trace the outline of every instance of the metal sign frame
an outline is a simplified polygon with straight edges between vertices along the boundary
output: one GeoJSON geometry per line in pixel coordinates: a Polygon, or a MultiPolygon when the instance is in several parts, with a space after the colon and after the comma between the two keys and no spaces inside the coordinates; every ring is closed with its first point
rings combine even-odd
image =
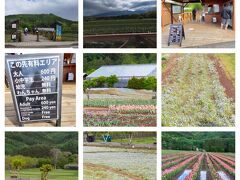
{"type": "MultiPolygon", "coordinates": [[[[24,123],[41,122],[45,122],[49,121],[56,120],[56,126],[61,126],[61,116],[62,96],[62,88],[63,68],[63,54],[47,54],[43,53],[41,54],[37,54],[17,55],[5,55],[5,70],[7,77],[9,81],[11,92],[12,97],[14,106],[17,116],[19,124],[19,126],[24,126],[24,123]],[[58,76],[57,94],[57,118],[47,119],[41,119],[26,121],[22,121],[20,112],[14,86],[11,71],[9,66],[9,62],[12,61],[30,60],[35,59],[41,59],[52,58],[58,58],[58,76]]],[[[38,94],[41,95],[43,94],[38,94]]]]}
{"type": "Polygon", "coordinates": [[[169,35],[168,42],[168,46],[170,46],[172,44],[179,44],[181,48],[182,44],[182,39],[184,38],[185,40],[185,33],[183,24],[171,24],[170,26],[169,35]],[[180,27],[181,25],[181,31],[179,37],[180,35],[180,42],[172,42],[170,41],[171,35],[171,30],[173,27],[177,27],[176,26],[180,27]]]}

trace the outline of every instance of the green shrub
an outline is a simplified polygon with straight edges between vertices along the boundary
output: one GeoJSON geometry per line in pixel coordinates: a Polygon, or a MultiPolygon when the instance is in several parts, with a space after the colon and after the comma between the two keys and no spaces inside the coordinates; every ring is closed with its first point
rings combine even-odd
{"type": "Polygon", "coordinates": [[[37,167],[41,167],[45,164],[51,164],[51,159],[49,158],[39,158],[37,163],[37,167]]]}
{"type": "Polygon", "coordinates": [[[151,76],[151,77],[146,78],[144,82],[144,89],[156,91],[157,89],[157,81],[156,77],[151,76]]]}
{"type": "Polygon", "coordinates": [[[133,89],[144,89],[156,91],[157,85],[157,81],[156,77],[152,76],[151,77],[143,78],[137,78],[135,77],[131,78],[128,82],[128,86],[126,87],[133,89]]]}
{"type": "Polygon", "coordinates": [[[69,170],[78,170],[78,165],[76,164],[68,164],[64,166],[64,169],[69,170]]]}
{"type": "Polygon", "coordinates": [[[106,78],[107,87],[112,88],[116,82],[117,83],[119,81],[116,75],[112,75],[106,78]]]}

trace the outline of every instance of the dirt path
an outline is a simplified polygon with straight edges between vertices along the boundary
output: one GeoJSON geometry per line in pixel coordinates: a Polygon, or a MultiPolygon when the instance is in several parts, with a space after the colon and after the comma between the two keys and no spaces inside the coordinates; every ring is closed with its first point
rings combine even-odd
{"type": "Polygon", "coordinates": [[[91,169],[95,171],[96,170],[100,170],[108,172],[111,172],[117,174],[121,176],[123,176],[130,179],[135,180],[141,180],[142,178],[138,176],[134,175],[120,169],[114,168],[107,166],[103,165],[99,165],[90,163],[84,163],[84,168],[86,168],[91,169]]]}
{"type": "Polygon", "coordinates": [[[227,76],[225,71],[217,58],[212,55],[210,55],[209,58],[215,62],[215,66],[217,70],[219,77],[220,82],[223,87],[224,87],[226,95],[230,98],[235,102],[235,88],[232,82],[227,76]]]}
{"type": "Polygon", "coordinates": [[[169,75],[176,66],[177,62],[177,55],[171,55],[169,58],[169,59],[166,63],[164,62],[166,65],[166,69],[162,74],[162,81],[163,83],[167,81],[166,80],[169,75]]]}
{"type": "MultiPolygon", "coordinates": [[[[36,42],[37,38],[37,35],[29,34],[27,34],[27,36],[23,34],[22,36],[23,38],[23,42],[36,42]]],[[[47,39],[47,38],[40,35],[39,37],[39,41],[42,42],[49,42],[51,41],[47,39]]]]}

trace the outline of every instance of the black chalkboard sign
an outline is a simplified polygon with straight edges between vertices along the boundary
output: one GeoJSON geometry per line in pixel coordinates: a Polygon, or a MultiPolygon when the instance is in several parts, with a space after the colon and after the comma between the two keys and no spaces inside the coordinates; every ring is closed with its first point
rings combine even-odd
{"type": "Polygon", "coordinates": [[[23,126],[23,123],[38,121],[43,121],[56,120],[56,126],[61,126],[61,108],[62,86],[63,57],[61,54],[33,54],[29,55],[6,55],[6,72],[11,89],[12,95],[13,100],[20,126],[23,126]]]}
{"type": "Polygon", "coordinates": [[[182,38],[184,37],[185,40],[185,35],[184,28],[182,24],[171,24],[170,27],[169,37],[168,42],[168,46],[170,46],[170,44],[179,44],[181,47],[182,43],[182,38]]]}

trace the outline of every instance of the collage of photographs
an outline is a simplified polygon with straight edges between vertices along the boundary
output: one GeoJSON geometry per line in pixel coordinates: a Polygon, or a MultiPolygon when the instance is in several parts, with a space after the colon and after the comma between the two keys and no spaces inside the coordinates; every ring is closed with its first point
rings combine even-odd
{"type": "Polygon", "coordinates": [[[238,27],[236,7],[240,5],[240,1],[232,0],[4,0],[0,6],[2,16],[0,32],[1,36],[0,54],[4,60],[0,62],[2,74],[1,89],[4,96],[0,97],[0,116],[2,120],[0,136],[0,144],[3,148],[0,152],[0,179],[11,180],[212,180],[234,180],[240,179],[239,169],[240,155],[237,151],[240,147],[237,143],[238,131],[239,96],[237,92],[240,73],[237,69],[240,65],[237,61],[240,38],[236,32],[238,27]]]}

